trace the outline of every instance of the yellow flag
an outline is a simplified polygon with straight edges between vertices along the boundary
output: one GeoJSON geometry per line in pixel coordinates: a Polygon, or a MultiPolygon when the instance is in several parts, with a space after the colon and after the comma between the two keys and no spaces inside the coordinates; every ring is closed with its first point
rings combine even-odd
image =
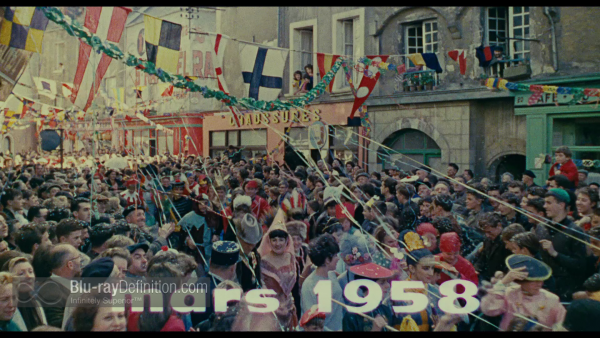
{"type": "Polygon", "coordinates": [[[412,61],[414,65],[419,66],[425,66],[425,62],[423,58],[421,53],[415,53],[417,54],[412,54],[408,55],[408,58],[412,61]]]}

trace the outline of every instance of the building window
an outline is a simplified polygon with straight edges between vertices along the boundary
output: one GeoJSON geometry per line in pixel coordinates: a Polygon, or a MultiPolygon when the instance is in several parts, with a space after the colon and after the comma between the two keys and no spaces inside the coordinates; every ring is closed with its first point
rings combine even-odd
{"type": "Polygon", "coordinates": [[[288,94],[292,95],[297,90],[294,86],[294,73],[297,71],[301,71],[303,78],[306,73],[304,69],[306,65],[313,65],[313,84],[315,80],[314,77],[316,62],[314,51],[317,38],[317,35],[314,34],[317,28],[317,19],[298,22],[290,23],[290,48],[289,69],[289,77],[288,94]]]}
{"type": "Polygon", "coordinates": [[[219,131],[215,132],[211,132],[211,146],[216,147],[221,147],[219,146],[225,147],[226,145],[226,132],[224,131],[219,131]]]}
{"type": "Polygon", "coordinates": [[[487,9],[487,26],[488,30],[487,35],[487,45],[492,46],[499,46],[503,47],[504,51],[508,51],[508,46],[506,38],[507,36],[507,18],[508,12],[507,8],[501,7],[492,7],[487,9]]]}
{"type": "Polygon", "coordinates": [[[437,21],[429,21],[423,23],[424,29],[424,47],[425,53],[438,53],[438,32],[437,21]]]}
{"type": "Polygon", "coordinates": [[[529,7],[524,6],[522,7],[489,7],[487,10],[487,41],[487,45],[492,46],[503,46],[505,56],[509,54],[511,59],[524,59],[528,60],[530,56],[530,41],[504,39],[508,36],[510,38],[526,39],[530,38],[530,14],[529,7]]]}
{"type": "MultiPolygon", "coordinates": [[[[429,20],[422,22],[408,25],[405,29],[405,54],[428,53],[438,53],[438,25],[436,20],[429,20]]],[[[416,66],[406,57],[407,66],[408,68],[416,66]]]]}
{"type": "Polygon", "coordinates": [[[312,29],[308,30],[304,29],[300,30],[301,44],[301,52],[300,63],[298,69],[304,70],[304,67],[307,65],[312,64],[313,42],[313,33],[312,29]]]}
{"type": "Polygon", "coordinates": [[[289,135],[290,144],[295,148],[293,149],[301,149],[303,150],[308,149],[309,145],[308,144],[308,128],[302,127],[298,127],[300,128],[291,128],[289,135]]]}
{"type": "Polygon", "coordinates": [[[255,130],[242,130],[220,131],[215,131],[210,133],[210,156],[215,157],[220,157],[225,150],[230,146],[233,146],[239,149],[243,147],[242,155],[247,159],[255,157],[266,153],[267,139],[267,134],[266,129],[259,129],[255,130]]]}
{"type": "MultiPolygon", "coordinates": [[[[512,38],[528,39],[530,36],[529,7],[525,6],[523,7],[511,7],[509,8],[511,28],[510,32],[512,38]]],[[[530,55],[530,41],[513,40],[515,41],[511,41],[511,59],[529,59],[530,55]]]]}
{"type": "MultiPolygon", "coordinates": [[[[600,135],[597,131],[600,126],[600,118],[595,117],[583,118],[561,118],[552,118],[552,153],[554,154],[558,147],[565,145],[569,147],[573,153],[572,159],[577,160],[591,160],[593,161],[600,160],[600,135]]],[[[595,182],[600,181],[600,167],[594,165],[590,167],[579,167],[589,171],[588,182],[595,182]]]]}
{"type": "MultiPolygon", "coordinates": [[[[346,58],[354,58],[354,20],[350,20],[346,20],[342,21],[343,31],[343,53],[346,58]]],[[[343,80],[343,87],[350,87],[346,77],[342,76],[343,80]]],[[[356,71],[351,73],[356,74],[356,71]]]]}
{"type": "Polygon", "coordinates": [[[266,132],[265,128],[260,130],[242,130],[240,133],[240,145],[249,146],[266,146],[266,132]]]}
{"type": "Polygon", "coordinates": [[[423,29],[421,24],[416,24],[418,25],[413,25],[406,27],[406,54],[423,53],[423,29]]]}

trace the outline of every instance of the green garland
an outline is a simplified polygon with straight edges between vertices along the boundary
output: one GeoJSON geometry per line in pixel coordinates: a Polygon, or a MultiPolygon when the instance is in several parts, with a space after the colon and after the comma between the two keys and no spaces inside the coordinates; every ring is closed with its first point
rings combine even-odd
{"type": "Polygon", "coordinates": [[[140,59],[130,54],[125,55],[115,44],[102,40],[76,21],[64,16],[62,12],[56,7],[42,7],[43,11],[46,17],[66,30],[69,35],[79,38],[89,45],[98,53],[103,53],[112,58],[120,61],[131,67],[134,67],[148,74],[156,76],[163,82],[171,83],[174,87],[188,90],[194,92],[201,92],[205,98],[215,98],[223,102],[228,106],[234,106],[239,105],[248,110],[261,110],[266,111],[289,110],[299,106],[303,107],[307,105],[323,93],[341,66],[344,58],[339,57],[330,70],[323,76],[322,81],[302,97],[288,101],[282,101],[278,99],[271,101],[256,100],[248,97],[238,98],[229,95],[221,91],[211,89],[205,86],[200,86],[181,75],[174,75],[160,68],[156,69],[155,64],[151,62],[140,59]]]}

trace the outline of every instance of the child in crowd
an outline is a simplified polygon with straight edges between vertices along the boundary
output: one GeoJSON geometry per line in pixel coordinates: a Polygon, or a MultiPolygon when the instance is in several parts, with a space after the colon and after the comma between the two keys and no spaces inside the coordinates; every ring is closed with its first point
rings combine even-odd
{"type": "Polygon", "coordinates": [[[555,155],[556,163],[553,164],[550,170],[549,175],[551,177],[557,175],[564,175],[573,183],[573,187],[578,187],[578,172],[577,168],[572,159],[572,151],[566,146],[561,146],[555,151],[555,155]]]}

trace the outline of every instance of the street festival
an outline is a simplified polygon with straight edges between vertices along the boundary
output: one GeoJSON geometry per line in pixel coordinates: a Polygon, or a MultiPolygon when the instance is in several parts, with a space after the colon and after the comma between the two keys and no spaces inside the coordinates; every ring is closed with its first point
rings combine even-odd
{"type": "Polygon", "coordinates": [[[0,190],[0,331],[463,331],[600,331],[600,138],[594,125],[600,127],[600,77],[597,8],[533,7],[15,7],[0,7],[0,190]]]}

